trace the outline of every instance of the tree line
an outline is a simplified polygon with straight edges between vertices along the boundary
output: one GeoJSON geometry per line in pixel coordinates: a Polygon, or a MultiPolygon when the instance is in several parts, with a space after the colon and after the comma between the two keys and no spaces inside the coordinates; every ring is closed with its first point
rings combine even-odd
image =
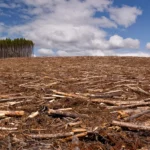
{"type": "Polygon", "coordinates": [[[33,50],[34,44],[31,40],[27,40],[23,38],[21,38],[13,39],[13,40],[9,38],[5,39],[1,39],[0,42],[0,58],[18,57],[29,57],[33,54],[33,50]]]}

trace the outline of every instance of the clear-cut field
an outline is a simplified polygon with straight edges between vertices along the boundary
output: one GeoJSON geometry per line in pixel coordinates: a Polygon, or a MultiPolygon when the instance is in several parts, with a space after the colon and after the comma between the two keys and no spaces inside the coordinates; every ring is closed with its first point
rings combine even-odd
{"type": "MultiPolygon", "coordinates": [[[[81,128],[93,132],[88,134],[85,136],[79,137],[79,144],[76,145],[82,150],[121,150],[124,146],[124,150],[150,149],[150,131],[146,130],[140,130],[112,125],[112,121],[116,120],[124,122],[125,117],[128,117],[127,109],[115,110],[117,111],[111,110],[115,106],[121,105],[123,106],[131,104],[143,103],[143,100],[150,98],[150,58],[102,57],[61,57],[59,58],[24,58],[0,59],[0,111],[24,111],[23,117],[10,117],[4,116],[0,121],[0,149],[12,148],[14,150],[21,149],[36,150],[40,149],[44,150],[49,149],[56,150],[72,150],[75,145],[72,141],[65,138],[61,138],[33,139],[30,135],[66,133],[71,132],[76,128],[81,128]],[[47,109],[51,109],[55,110],[64,108],[72,108],[69,112],[77,114],[80,116],[74,118],[61,116],[57,115],[52,117],[53,116],[47,114],[47,109]],[[31,113],[39,111],[39,114],[31,119],[28,117],[31,113]],[[69,123],[79,122],[80,120],[81,124],[74,126],[68,126],[69,123]],[[6,131],[1,127],[10,128],[16,128],[16,130],[6,131]],[[87,117],[79,117],[83,114],[89,115],[87,117]],[[113,95],[106,95],[114,92],[115,90],[117,92],[113,95]],[[95,98],[96,95],[101,95],[101,98],[95,98]],[[98,102],[94,102],[94,100],[98,100],[98,102]],[[107,103],[104,101],[110,101],[107,103]]],[[[130,122],[137,125],[150,126],[150,114],[146,114],[134,119],[130,122]]],[[[147,100],[145,107],[135,107],[129,110],[143,110],[148,109],[149,105],[147,100]]]]}

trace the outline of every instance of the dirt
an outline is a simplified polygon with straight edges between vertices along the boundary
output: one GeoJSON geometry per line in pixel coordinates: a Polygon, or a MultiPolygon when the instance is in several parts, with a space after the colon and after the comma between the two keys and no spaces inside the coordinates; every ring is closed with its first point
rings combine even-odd
{"type": "MultiPolygon", "coordinates": [[[[141,149],[146,150],[150,149],[150,131],[133,130],[129,128],[124,128],[112,125],[112,120],[117,120],[122,121],[122,119],[118,118],[118,113],[113,113],[101,103],[96,103],[90,102],[88,95],[104,93],[114,90],[121,90],[125,93],[119,96],[107,98],[107,100],[128,101],[139,101],[150,97],[149,95],[147,95],[133,91],[124,86],[126,84],[130,85],[134,84],[134,86],[139,87],[145,91],[150,93],[150,88],[149,84],[150,80],[150,58],[118,57],[61,57],[55,58],[51,58],[22,58],[0,59],[0,100],[8,98],[16,97],[16,98],[15,102],[21,101],[17,97],[24,96],[32,96],[32,98],[24,98],[21,103],[17,103],[4,102],[0,102],[0,110],[12,110],[17,111],[21,110],[25,111],[25,115],[18,117],[5,118],[0,120],[0,127],[17,127],[17,131],[4,131],[0,130],[0,149],[3,150],[9,149],[10,150],[35,150],[44,150],[48,149],[55,150],[75,150],[74,145],[71,140],[62,141],[63,138],[55,139],[34,139],[28,136],[34,134],[51,134],[71,132],[74,127],[65,126],[71,122],[82,121],[82,123],[79,127],[93,130],[97,129],[97,133],[79,138],[78,148],[82,150],[134,150],[141,149]],[[61,117],[53,117],[48,115],[42,110],[46,108],[53,109],[72,108],[71,112],[79,114],[87,114],[89,118],[76,118],[76,119],[61,117]],[[42,97],[52,96],[52,89],[61,92],[78,95],[79,97],[67,97],[59,98],[57,97],[52,100],[46,100],[42,97]],[[31,113],[37,111],[41,112],[39,115],[31,119],[27,118],[31,113]],[[86,96],[87,100],[80,98],[81,96],[86,96]]],[[[132,123],[146,125],[150,126],[150,117],[148,114],[134,120],[132,123]]]]}

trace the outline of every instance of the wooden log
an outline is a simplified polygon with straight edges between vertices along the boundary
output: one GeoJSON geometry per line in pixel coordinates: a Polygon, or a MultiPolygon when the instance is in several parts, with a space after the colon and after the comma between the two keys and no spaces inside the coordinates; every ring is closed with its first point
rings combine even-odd
{"type": "Polygon", "coordinates": [[[62,108],[57,110],[61,111],[69,111],[73,109],[71,108],[62,108]]]}
{"type": "Polygon", "coordinates": [[[64,133],[50,134],[33,134],[27,135],[28,137],[36,139],[47,139],[56,138],[60,138],[72,136],[75,134],[72,132],[66,132],[68,133],[64,133]]]}
{"type": "Polygon", "coordinates": [[[55,116],[62,117],[68,117],[75,118],[82,117],[86,117],[87,119],[88,115],[84,114],[79,114],[67,112],[65,112],[57,110],[49,109],[48,111],[48,115],[54,116],[57,117],[55,116]]]}
{"type": "MultiPolygon", "coordinates": [[[[75,135],[77,138],[82,138],[86,136],[87,136],[88,133],[86,132],[81,132],[83,133],[79,133],[75,135]]],[[[66,142],[72,140],[73,136],[71,136],[64,139],[61,139],[62,142],[66,142]]]]}
{"type": "Polygon", "coordinates": [[[18,97],[13,97],[5,99],[0,99],[0,103],[2,103],[16,100],[29,99],[34,98],[34,96],[22,96],[18,97]]]}
{"type": "Polygon", "coordinates": [[[150,93],[149,93],[141,88],[140,87],[136,87],[126,86],[127,87],[133,91],[137,93],[143,94],[146,95],[150,95],[150,93]]]}
{"type": "Polygon", "coordinates": [[[23,111],[0,111],[0,116],[14,117],[19,117],[23,116],[25,112],[23,111]]]}
{"type": "Polygon", "coordinates": [[[116,121],[112,121],[112,125],[120,126],[121,127],[125,127],[135,130],[141,130],[150,131],[150,127],[148,126],[141,125],[137,125],[132,123],[122,122],[116,121]]]}
{"type": "Polygon", "coordinates": [[[72,132],[77,133],[83,132],[87,132],[87,130],[83,128],[75,128],[77,129],[72,129],[72,132]]]}
{"type": "Polygon", "coordinates": [[[121,110],[131,108],[141,107],[145,106],[144,107],[146,106],[150,106],[150,102],[142,102],[144,103],[135,104],[122,106],[116,106],[108,107],[109,110],[121,110]]]}
{"type": "Polygon", "coordinates": [[[35,111],[37,112],[33,112],[27,117],[31,119],[34,118],[39,115],[39,111],[35,111]]]}
{"type": "MultiPolygon", "coordinates": [[[[111,100],[104,100],[104,99],[94,99],[94,100],[91,100],[91,102],[93,102],[93,103],[104,103],[109,105],[113,105],[113,106],[119,106],[119,104],[117,104],[117,101],[114,102],[114,101],[111,101],[111,100]]],[[[118,102],[119,102],[119,101],[118,102]]]]}
{"type": "Polygon", "coordinates": [[[61,95],[66,97],[75,98],[87,99],[87,97],[80,95],[78,95],[71,93],[60,92],[55,90],[51,90],[53,93],[61,95]]]}
{"type": "Polygon", "coordinates": [[[4,127],[0,127],[0,130],[7,131],[13,131],[18,129],[16,128],[10,128],[4,127]]]}
{"type": "Polygon", "coordinates": [[[72,127],[75,126],[82,124],[82,121],[80,121],[76,122],[68,123],[68,126],[72,127]]]}
{"type": "Polygon", "coordinates": [[[111,98],[115,96],[120,96],[124,93],[123,92],[122,90],[114,90],[116,91],[111,91],[99,94],[100,95],[95,95],[93,94],[89,97],[94,98],[111,98]]]}
{"type": "Polygon", "coordinates": [[[130,121],[144,115],[150,113],[150,110],[146,110],[144,111],[139,113],[128,117],[124,119],[126,121],[130,121]]]}
{"type": "Polygon", "coordinates": [[[23,94],[21,93],[15,93],[11,94],[8,94],[0,95],[0,99],[5,99],[9,98],[13,96],[21,96],[23,94]]]}

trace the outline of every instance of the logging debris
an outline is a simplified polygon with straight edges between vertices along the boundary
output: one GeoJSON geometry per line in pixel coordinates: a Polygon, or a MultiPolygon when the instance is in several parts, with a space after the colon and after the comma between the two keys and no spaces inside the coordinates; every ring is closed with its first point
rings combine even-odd
{"type": "Polygon", "coordinates": [[[150,88],[149,84],[150,80],[149,72],[150,72],[149,66],[150,64],[149,59],[136,58],[115,58],[111,58],[81,57],[75,57],[71,58],[46,58],[24,59],[24,58],[0,60],[0,131],[0,149],[33,149],[70,150],[74,149],[87,150],[127,150],[131,149],[135,150],[150,149],[149,142],[150,144],[150,120],[149,122],[150,115],[149,111],[150,103],[150,88]]]}

